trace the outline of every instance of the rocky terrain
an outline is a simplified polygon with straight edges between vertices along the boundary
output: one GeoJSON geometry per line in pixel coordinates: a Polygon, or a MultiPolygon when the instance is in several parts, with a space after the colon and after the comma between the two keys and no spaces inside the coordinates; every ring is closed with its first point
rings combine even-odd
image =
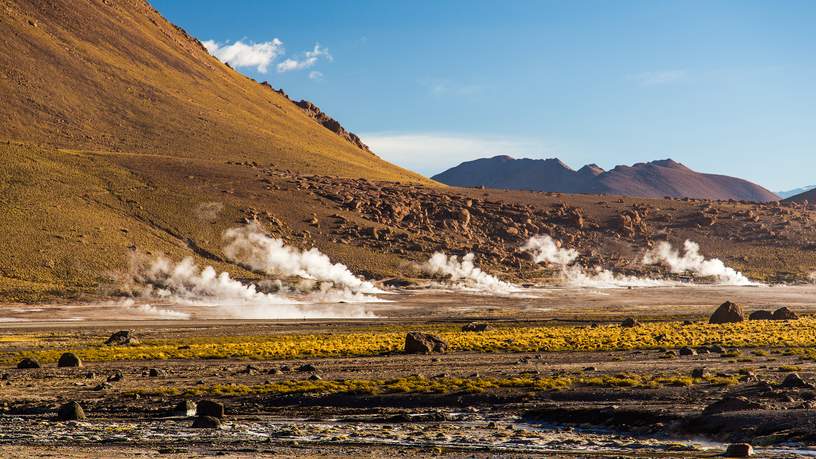
{"type": "Polygon", "coordinates": [[[554,192],[637,196],[654,198],[671,197],[705,198],[726,200],[730,199],[763,202],[779,200],[779,196],[756,184],[737,178],[713,174],[700,173],[670,159],[635,164],[631,166],[619,166],[607,171],[594,164],[587,165],[575,171],[556,158],[543,160],[523,159],[514,159],[508,156],[495,156],[466,162],[434,176],[435,180],[454,186],[502,188],[554,192]]]}

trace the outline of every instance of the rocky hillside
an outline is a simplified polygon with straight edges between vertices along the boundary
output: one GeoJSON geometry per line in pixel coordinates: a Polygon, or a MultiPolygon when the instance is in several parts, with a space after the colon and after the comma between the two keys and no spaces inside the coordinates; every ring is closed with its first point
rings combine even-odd
{"type": "Polygon", "coordinates": [[[636,164],[632,166],[618,166],[608,172],[594,164],[587,165],[576,171],[557,159],[534,160],[530,159],[514,159],[508,156],[498,156],[463,163],[432,178],[450,185],[472,187],[483,186],[487,187],[569,193],[602,194],[648,197],[684,197],[725,200],[730,199],[763,202],[778,200],[778,196],[760,186],[744,180],[726,176],[696,172],[670,159],[636,164]]]}

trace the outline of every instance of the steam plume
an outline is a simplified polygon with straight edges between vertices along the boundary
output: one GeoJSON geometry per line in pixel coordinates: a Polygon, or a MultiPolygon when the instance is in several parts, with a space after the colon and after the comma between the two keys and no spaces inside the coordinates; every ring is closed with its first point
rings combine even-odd
{"type": "Polygon", "coordinates": [[[672,283],[663,280],[621,275],[598,267],[588,269],[574,263],[579,255],[576,250],[562,247],[560,241],[555,240],[548,235],[532,236],[521,248],[531,253],[535,262],[552,264],[559,268],[561,276],[565,284],[570,287],[587,288],[647,287],[668,285],[672,283]]]}
{"type": "Polygon", "coordinates": [[[663,241],[644,255],[643,264],[651,265],[663,263],[669,267],[672,273],[684,273],[688,272],[698,276],[716,278],[719,283],[726,285],[758,285],[740,272],[728,267],[720,259],[707,259],[699,253],[699,245],[693,241],[685,240],[683,248],[685,252],[681,255],[679,250],[673,249],[670,243],[663,241]]]}
{"type": "Polygon", "coordinates": [[[501,280],[483,271],[474,264],[474,253],[469,253],[463,256],[461,262],[457,256],[449,256],[440,252],[435,252],[430,259],[421,266],[422,271],[429,275],[446,277],[455,287],[469,290],[486,291],[497,293],[508,293],[521,290],[518,286],[501,280]]]}

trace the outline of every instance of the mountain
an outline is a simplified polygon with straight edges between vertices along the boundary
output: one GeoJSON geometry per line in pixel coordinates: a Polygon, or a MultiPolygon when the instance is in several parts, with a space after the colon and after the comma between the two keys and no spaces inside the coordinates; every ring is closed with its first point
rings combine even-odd
{"type": "Polygon", "coordinates": [[[811,189],[803,192],[786,198],[783,200],[786,202],[795,202],[800,203],[804,201],[808,201],[810,203],[816,203],[816,187],[811,189]]]}
{"type": "Polygon", "coordinates": [[[555,158],[539,160],[529,159],[514,159],[508,156],[496,156],[462,163],[431,178],[449,185],[469,187],[481,186],[498,188],[586,194],[605,194],[650,197],[683,197],[717,199],[730,199],[763,202],[779,200],[778,196],[756,184],[740,179],[721,175],[700,173],[670,159],[635,164],[631,166],[619,166],[607,171],[594,164],[587,165],[576,171],[555,158]]]}
{"type": "Polygon", "coordinates": [[[62,293],[95,293],[126,271],[134,254],[178,259],[188,256],[245,277],[252,274],[224,261],[220,254],[222,231],[261,214],[282,224],[275,231],[295,243],[306,246],[316,245],[337,259],[359,268],[386,270],[399,264],[398,259],[348,248],[306,223],[314,216],[325,219],[336,212],[298,182],[313,174],[434,186],[441,185],[380,159],[339,123],[309,101],[291,101],[284,92],[246,77],[211,56],[198,40],[167,21],[144,0],[3,0],[0,26],[0,184],[0,296],[7,301],[30,301],[62,293]]]}
{"type": "Polygon", "coordinates": [[[775,193],[781,197],[781,198],[785,199],[793,197],[797,195],[805,193],[811,190],[816,189],[816,185],[810,185],[812,186],[807,186],[790,190],[784,191],[778,191],[775,193]]]}

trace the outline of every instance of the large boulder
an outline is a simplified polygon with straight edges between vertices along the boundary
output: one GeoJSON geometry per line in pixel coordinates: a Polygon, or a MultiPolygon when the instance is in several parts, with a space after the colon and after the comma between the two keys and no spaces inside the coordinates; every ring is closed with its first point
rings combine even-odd
{"type": "Polygon", "coordinates": [[[726,397],[707,406],[703,411],[705,415],[736,411],[743,411],[760,409],[765,408],[761,404],[751,401],[744,397],[738,396],[739,397],[726,396],[726,397]]]}
{"type": "Polygon", "coordinates": [[[32,358],[23,358],[17,365],[17,369],[35,369],[42,368],[40,364],[36,359],[32,358]]]}
{"type": "Polygon", "coordinates": [[[105,344],[111,346],[116,346],[135,345],[140,343],[133,335],[130,330],[122,330],[116,332],[109,337],[105,344]]]}
{"type": "Polygon", "coordinates": [[[751,445],[746,443],[741,443],[737,444],[729,444],[723,457],[740,458],[751,457],[754,453],[751,445]]]}
{"type": "Polygon", "coordinates": [[[72,401],[62,405],[58,410],[57,416],[58,420],[62,421],[83,420],[87,418],[82,407],[77,401],[72,401]]]}
{"type": "Polygon", "coordinates": [[[798,315],[786,307],[781,307],[773,312],[772,317],[773,320],[797,320],[799,319],[798,315]]]}
{"type": "Polygon", "coordinates": [[[761,320],[773,320],[773,313],[769,311],[765,310],[758,310],[753,312],[749,315],[748,319],[752,321],[761,320]]]}
{"type": "Polygon", "coordinates": [[[215,417],[209,416],[197,416],[192,425],[193,428],[217,429],[221,427],[221,423],[220,419],[215,417]]]}
{"type": "Polygon", "coordinates": [[[797,373],[794,372],[787,375],[784,380],[780,383],[779,387],[784,388],[794,388],[813,389],[814,385],[807,382],[797,373]]]}
{"type": "Polygon", "coordinates": [[[205,416],[205,417],[222,418],[224,417],[224,405],[218,402],[210,400],[203,400],[197,403],[196,415],[200,417],[205,416]]]}
{"type": "Polygon", "coordinates": [[[472,322],[463,326],[461,330],[464,332],[481,332],[493,330],[493,327],[485,323],[472,322]]]}
{"type": "Polygon", "coordinates": [[[741,306],[735,303],[728,301],[726,301],[712,314],[709,320],[709,324],[719,324],[741,322],[745,320],[745,315],[741,306]]]}
{"type": "Polygon", "coordinates": [[[637,320],[633,318],[629,317],[630,318],[626,318],[621,322],[620,326],[624,328],[630,328],[638,326],[639,324],[637,320]]]}
{"type": "Polygon", "coordinates": [[[446,342],[436,335],[418,332],[409,332],[406,336],[404,349],[405,353],[412,354],[426,354],[436,352],[446,352],[448,346],[446,342]]]}
{"type": "Polygon", "coordinates": [[[180,416],[187,417],[195,416],[197,411],[197,404],[190,400],[182,400],[174,407],[172,411],[172,415],[176,416],[180,416]]]}
{"type": "Polygon", "coordinates": [[[58,361],[57,366],[60,367],[82,367],[82,363],[79,357],[75,354],[71,352],[67,352],[62,354],[58,361]]]}

